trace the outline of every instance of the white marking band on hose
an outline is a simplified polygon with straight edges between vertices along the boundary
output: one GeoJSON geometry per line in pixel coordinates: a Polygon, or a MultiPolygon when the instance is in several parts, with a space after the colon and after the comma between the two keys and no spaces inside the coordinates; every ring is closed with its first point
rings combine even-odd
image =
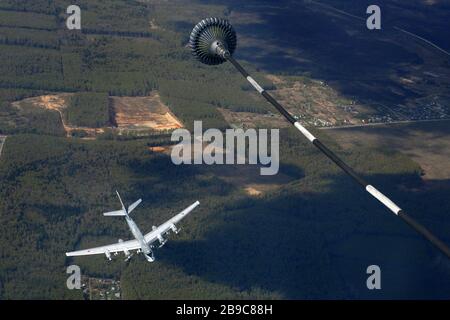
{"type": "Polygon", "coordinates": [[[383,194],[374,187],[371,185],[366,185],[366,190],[373,196],[381,202],[387,207],[394,213],[397,215],[401,209],[393,202],[383,194]]]}
{"type": "Polygon", "coordinates": [[[251,76],[248,76],[247,79],[257,91],[261,94],[261,93],[265,91],[264,90],[251,76]]]}
{"type": "Polygon", "coordinates": [[[294,125],[310,142],[312,142],[317,139],[304,127],[298,122],[295,122],[294,125]]]}

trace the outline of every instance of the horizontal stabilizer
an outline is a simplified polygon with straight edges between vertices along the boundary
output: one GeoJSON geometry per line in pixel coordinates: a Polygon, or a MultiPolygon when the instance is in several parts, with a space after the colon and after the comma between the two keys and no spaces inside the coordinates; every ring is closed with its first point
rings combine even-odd
{"type": "Polygon", "coordinates": [[[125,210],[118,210],[116,211],[115,211],[103,213],[104,216],[126,216],[126,214],[125,210]]]}
{"type": "Polygon", "coordinates": [[[137,200],[135,203],[134,203],[129,206],[128,209],[128,213],[131,213],[142,201],[142,199],[137,200]]]}

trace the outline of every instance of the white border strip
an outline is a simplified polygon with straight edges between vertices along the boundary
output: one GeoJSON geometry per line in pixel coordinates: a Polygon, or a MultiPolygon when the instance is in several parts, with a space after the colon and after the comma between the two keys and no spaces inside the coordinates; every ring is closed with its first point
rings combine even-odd
{"type": "Polygon", "coordinates": [[[294,125],[310,142],[312,142],[317,139],[304,127],[298,122],[295,122],[294,125]]]}
{"type": "Polygon", "coordinates": [[[257,91],[258,91],[261,95],[263,91],[264,93],[264,89],[250,76],[248,76],[247,79],[257,91]]]}
{"type": "Polygon", "coordinates": [[[398,215],[399,211],[401,211],[401,208],[400,208],[393,202],[383,194],[374,187],[371,185],[366,185],[366,190],[373,196],[381,202],[387,207],[395,214],[398,215]]]}

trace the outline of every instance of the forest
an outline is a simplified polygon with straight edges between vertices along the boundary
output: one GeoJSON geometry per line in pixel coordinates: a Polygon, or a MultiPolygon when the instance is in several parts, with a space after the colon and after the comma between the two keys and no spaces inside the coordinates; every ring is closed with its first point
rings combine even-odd
{"type": "MultiPolygon", "coordinates": [[[[203,119],[206,127],[226,128],[226,124],[215,108],[222,107],[237,111],[264,113],[270,108],[254,94],[249,92],[249,85],[227,65],[211,68],[194,61],[185,46],[187,39],[185,34],[189,29],[169,28],[152,29],[148,34],[135,34],[147,29],[144,18],[164,21],[166,12],[163,7],[159,12],[152,6],[136,2],[132,5],[125,5],[123,1],[116,1],[117,7],[104,4],[100,1],[90,1],[82,2],[81,7],[86,16],[84,28],[80,31],[69,31],[64,29],[63,9],[64,2],[51,2],[50,6],[45,2],[50,9],[24,10],[21,5],[10,4],[8,10],[0,10],[0,14],[8,15],[6,27],[0,25],[0,54],[2,59],[11,62],[0,67],[0,88],[5,89],[24,90],[20,95],[3,94],[0,89],[0,101],[10,101],[34,95],[33,91],[58,92],[88,92],[107,93],[113,96],[145,96],[152,90],[158,90],[163,101],[169,104],[176,116],[186,123],[191,123],[193,119],[203,119]],[[119,18],[124,12],[128,12],[130,19],[126,20],[119,18]],[[41,13],[54,11],[49,7],[58,9],[58,14],[41,13]],[[23,20],[27,20],[27,26],[21,25],[23,20]],[[58,26],[58,30],[51,31],[58,26]]],[[[257,72],[255,76],[267,89],[273,85],[257,72]]]]}
{"type": "MultiPolygon", "coordinates": [[[[323,298],[323,288],[329,288],[328,298],[347,297],[348,289],[339,275],[328,272],[338,260],[332,246],[351,236],[372,230],[382,230],[383,234],[395,236],[397,245],[384,251],[392,255],[402,244],[412,250],[397,255],[396,262],[411,259],[418,255],[429,255],[433,250],[428,244],[417,239],[412,231],[385,213],[383,207],[371,205],[371,199],[310,146],[298,139],[295,130],[282,130],[281,164],[297,168],[292,181],[277,191],[258,198],[249,197],[239,186],[216,174],[218,167],[173,165],[168,156],[151,152],[145,147],[152,144],[152,138],[125,141],[111,140],[86,141],[41,135],[15,135],[8,138],[0,167],[2,186],[0,190],[0,235],[1,249],[0,278],[2,285],[2,298],[81,298],[81,293],[65,289],[64,266],[74,262],[82,267],[83,272],[92,276],[122,279],[123,297],[127,299],[196,298],[323,298]],[[103,257],[84,257],[71,261],[63,255],[68,250],[113,242],[130,235],[124,221],[103,218],[101,212],[115,209],[119,204],[113,192],[119,189],[127,203],[143,197],[143,206],[135,214],[136,221],[143,230],[150,230],[151,226],[164,221],[197,199],[202,205],[182,223],[183,231],[156,254],[158,261],[150,265],[138,256],[127,265],[119,258],[110,263],[103,257]]],[[[377,185],[381,186],[410,208],[418,208],[435,200],[441,207],[444,215],[448,205],[436,192],[411,195],[405,190],[421,186],[419,167],[401,154],[384,154],[379,151],[359,149],[351,153],[341,151],[345,159],[377,185]],[[375,165],[367,165],[369,157],[372,161],[375,165]]],[[[433,230],[445,230],[448,226],[436,224],[436,220],[421,216],[433,230]]],[[[374,246],[370,241],[362,240],[359,246],[374,246]]],[[[337,148],[326,136],[320,137],[337,148]]],[[[436,291],[436,297],[446,293],[436,291]]],[[[369,255],[359,259],[371,260],[369,255]]],[[[419,271],[426,271],[427,265],[419,271]]],[[[354,297],[361,297],[357,291],[354,297]]]]}
{"type": "MultiPolygon", "coordinates": [[[[65,30],[65,9],[70,3],[65,0],[5,0],[0,3],[0,59],[7,62],[0,65],[0,134],[8,135],[0,160],[0,299],[82,299],[82,292],[66,289],[66,266],[77,263],[85,275],[120,279],[124,299],[244,299],[379,298],[376,293],[369,293],[359,283],[358,269],[377,258],[387,261],[386,276],[393,284],[385,288],[384,297],[405,297],[397,288],[408,284],[408,276],[398,278],[401,266],[422,259],[434,260],[434,249],[415,235],[409,228],[389,214],[306,142],[292,129],[281,129],[281,170],[291,181],[259,197],[252,197],[244,191],[238,169],[229,178],[221,175],[223,168],[218,166],[174,166],[167,154],[152,152],[148,147],[170,143],[170,132],[153,132],[143,137],[120,135],[108,129],[95,140],[67,138],[56,111],[31,108],[16,109],[11,103],[20,99],[52,93],[74,93],[65,114],[67,121],[80,126],[99,127],[111,124],[108,96],[145,96],[155,89],[173,113],[191,130],[194,120],[203,120],[204,129],[229,127],[217,108],[266,114],[270,108],[229,65],[205,66],[194,60],[186,46],[190,30],[200,17],[215,15],[228,16],[227,6],[194,1],[190,11],[183,9],[184,0],[157,3],[153,1],[91,0],[78,1],[82,9],[84,28],[80,31],[65,30]],[[150,230],[197,200],[202,204],[181,224],[182,232],[156,253],[157,261],[151,265],[136,256],[128,265],[120,258],[108,263],[104,257],[65,258],[64,252],[93,245],[101,245],[131,236],[123,220],[103,218],[101,212],[119,207],[114,191],[119,190],[128,204],[142,197],[143,205],[132,214],[142,231],[150,230]],[[378,247],[380,235],[387,239],[378,247]],[[358,239],[364,233],[373,237],[358,239]]],[[[418,191],[423,184],[420,167],[403,154],[361,147],[350,152],[342,149],[321,131],[311,130],[374,184],[390,194],[419,220],[444,237],[450,228],[450,223],[441,223],[450,210],[449,203],[443,200],[448,189],[418,191]],[[439,208],[434,218],[425,214],[431,208],[439,208]]],[[[436,297],[449,296],[437,279],[420,277],[436,297]]],[[[275,87],[264,76],[264,72],[243,61],[244,65],[266,89],[275,87]]],[[[436,272],[428,264],[415,268],[416,276],[436,272]]],[[[420,295],[422,281],[410,284],[420,295]]]]}

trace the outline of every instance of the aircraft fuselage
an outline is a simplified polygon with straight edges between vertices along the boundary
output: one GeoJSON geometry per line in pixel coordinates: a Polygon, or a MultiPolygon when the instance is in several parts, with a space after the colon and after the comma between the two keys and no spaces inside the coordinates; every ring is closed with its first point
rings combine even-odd
{"type": "Polygon", "coordinates": [[[127,215],[125,218],[131,232],[135,238],[139,243],[141,247],[142,252],[143,252],[147,259],[147,260],[152,259],[152,252],[149,245],[147,244],[143,235],[140,230],[132,219],[127,215]]]}

